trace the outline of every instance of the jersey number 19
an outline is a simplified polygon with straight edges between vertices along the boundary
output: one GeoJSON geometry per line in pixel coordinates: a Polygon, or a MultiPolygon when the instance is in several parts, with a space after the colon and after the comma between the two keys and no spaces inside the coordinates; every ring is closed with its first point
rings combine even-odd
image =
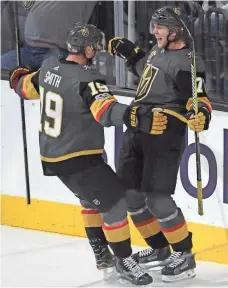
{"type": "Polygon", "coordinates": [[[41,114],[40,123],[40,132],[43,132],[51,137],[56,138],[61,134],[62,121],[63,105],[63,98],[58,94],[51,91],[47,91],[44,96],[44,88],[40,86],[39,88],[40,94],[40,99],[41,103],[40,110],[41,114]],[[42,116],[44,112],[46,116],[45,118],[51,120],[44,120],[44,116],[43,118],[42,116]]]}

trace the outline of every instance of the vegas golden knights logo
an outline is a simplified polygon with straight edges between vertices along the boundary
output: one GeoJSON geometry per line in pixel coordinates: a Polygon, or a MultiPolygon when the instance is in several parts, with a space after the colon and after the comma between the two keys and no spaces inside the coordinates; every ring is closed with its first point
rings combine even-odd
{"type": "Polygon", "coordinates": [[[179,17],[181,12],[179,7],[175,7],[174,9],[173,7],[173,10],[179,17]]]}
{"type": "Polygon", "coordinates": [[[81,36],[88,37],[89,35],[89,31],[87,27],[84,27],[80,30],[78,31],[83,35],[81,36]]]}
{"type": "Polygon", "coordinates": [[[136,102],[141,100],[147,96],[150,90],[154,80],[159,70],[159,69],[154,66],[150,65],[152,64],[147,64],[145,68],[141,77],[141,79],[137,89],[136,96],[134,101],[136,102]]]}
{"type": "Polygon", "coordinates": [[[30,9],[33,5],[35,1],[23,1],[24,8],[26,9],[30,9]]]}

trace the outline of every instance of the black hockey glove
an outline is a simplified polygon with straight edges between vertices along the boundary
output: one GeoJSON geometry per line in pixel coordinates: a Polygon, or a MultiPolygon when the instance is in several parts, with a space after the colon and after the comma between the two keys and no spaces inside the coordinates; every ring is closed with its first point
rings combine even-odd
{"type": "Polygon", "coordinates": [[[33,72],[34,71],[30,68],[28,67],[17,67],[13,69],[10,73],[9,78],[10,88],[15,90],[16,92],[17,85],[21,77],[22,77],[33,72]]]}
{"type": "Polygon", "coordinates": [[[125,112],[124,117],[124,121],[125,125],[129,128],[134,128],[136,129],[150,134],[157,135],[163,134],[164,130],[168,127],[166,126],[167,122],[167,116],[166,116],[162,113],[157,111],[153,111],[153,109],[147,107],[139,106],[129,106],[125,112]]]}
{"type": "Polygon", "coordinates": [[[125,59],[125,63],[127,67],[135,66],[138,61],[145,56],[145,52],[140,48],[129,40],[125,38],[117,37],[112,39],[111,39],[108,44],[108,51],[110,55],[116,55],[124,59],[125,59]]]}

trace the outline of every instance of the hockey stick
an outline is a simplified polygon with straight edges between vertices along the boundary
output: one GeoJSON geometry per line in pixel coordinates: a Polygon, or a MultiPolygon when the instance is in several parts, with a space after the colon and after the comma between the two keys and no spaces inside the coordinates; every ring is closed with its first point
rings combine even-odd
{"type": "MultiPolygon", "coordinates": [[[[26,131],[25,120],[24,99],[20,99],[21,112],[22,122],[22,134],[23,138],[24,154],[25,175],[26,192],[27,200],[27,204],[31,204],[30,193],[30,184],[29,179],[28,164],[27,145],[26,131]]],[[[20,66],[21,64],[20,44],[19,39],[20,41],[19,33],[18,14],[18,4],[16,0],[14,3],[14,11],[15,31],[16,46],[17,60],[17,65],[20,66]]]]}
{"type": "MultiPolygon", "coordinates": [[[[170,260],[165,260],[162,262],[158,264],[153,264],[149,265],[148,264],[144,270],[147,270],[158,267],[163,267],[168,265],[176,261],[176,260],[185,259],[192,257],[196,255],[201,254],[221,248],[228,246],[228,242],[208,248],[191,253],[186,254],[178,258],[170,260]]],[[[109,281],[118,280],[121,278],[119,274],[116,273],[106,277],[105,278],[94,281],[84,284],[77,286],[78,287],[88,287],[93,286],[100,283],[104,281],[109,281]]],[[[124,275],[126,276],[131,273],[125,273],[124,275]]]]}
{"type": "MultiPolygon", "coordinates": [[[[172,8],[167,8],[167,12],[180,23],[180,25],[187,33],[192,45],[191,57],[192,61],[191,66],[192,88],[193,109],[195,113],[195,115],[198,114],[198,97],[197,93],[196,76],[196,57],[195,42],[193,37],[187,26],[183,20],[176,14],[172,8]]],[[[202,186],[201,169],[200,150],[200,146],[199,133],[195,131],[195,137],[196,159],[196,163],[197,183],[197,187],[198,209],[198,213],[201,217],[204,214],[203,209],[203,201],[202,186]]]]}

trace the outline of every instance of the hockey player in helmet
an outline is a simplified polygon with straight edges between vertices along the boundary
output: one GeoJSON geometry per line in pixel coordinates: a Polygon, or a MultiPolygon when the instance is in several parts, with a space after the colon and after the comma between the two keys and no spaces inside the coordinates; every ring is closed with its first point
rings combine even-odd
{"type": "MultiPolygon", "coordinates": [[[[162,280],[166,282],[171,282],[196,276],[194,270],[196,266],[194,256],[186,259],[180,257],[190,253],[193,245],[192,240],[192,234],[189,230],[183,214],[172,197],[175,191],[178,172],[184,149],[185,134],[187,125],[193,131],[200,132],[209,128],[212,108],[205,89],[205,72],[203,60],[198,55],[196,60],[197,72],[197,89],[199,105],[199,110],[196,116],[193,107],[191,69],[191,52],[185,42],[184,31],[168,12],[168,8],[164,7],[154,12],[150,25],[150,31],[155,34],[158,43],[153,47],[148,56],[145,67],[136,91],[136,95],[131,105],[137,105],[148,107],[157,107],[169,114],[167,128],[163,134],[157,137],[130,129],[125,130],[122,147],[120,151],[117,172],[127,188],[126,195],[128,206],[128,210],[134,224],[150,248],[135,255],[135,259],[140,263],[147,263],[151,261],[161,261],[167,258],[175,261],[161,270],[162,280]],[[174,251],[171,255],[170,245],[174,251]]],[[[136,67],[137,63],[145,54],[142,50],[126,38],[117,37],[110,40],[108,44],[110,54],[124,58],[127,66],[136,67]]]]}
{"type": "Polygon", "coordinates": [[[106,47],[106,44],[105,37],[104,33],[95,26],[93,25],[85,25],[81,23],[76,23],[71,26],[68,30],[67,37],[67,43],[68,51],[73,54],[81,54],[90,62],[95,56],[97,51],[105,51],[106,47]]]}
{"type": "Polygon", "coordinates": [[[40,70],[35,72],[31,71],[26,67],[18,67],[11,72],[10,79],[11,88],[23,99],[41,99],[41,120],[39,136],[40,152],[44,176],[57,176],[74,194],[78,196],[83,207],[82,213],[87,235],[94,252],[99,269],[114,265],[121,276],[136,285],[145,285],[152,282],[151,276],[143,271],[132,256],[125,195],[125,189],[113,170],[104,162],[102,155],[104,148],[104,127],[125,125],[151,134],[161,135],[166,128],[167,118],[163,113],[153,112],[151,108],[134,107],[119,103],[107,86],[104,78],[94,67],[89,64],[95,56],[97,51],[102,51],[105,47],[104,34],[93,25],[77,23],[70,27],[67,37],[67,46],[70,53],[66,58],[51,57],[45,60],[40,70]],[[108,243],[116,257],[115,264],[108,248],[108,243]]]}
{"type": "MultiPolygon", "coordinates": [[[[177,44],[183,45],[185,39],[184,34],[184,30],[180,25],[178,21],[171,15],[168,13],[166,8],[161,8],[157,10],[156,10],[154,14],[153,13],[149,28],[151,34],[154,34],[157,40],[157,46],[160,48],[167,48],[172,49],[172,46],[177,44]]],[[[177,9],[176,7],[176,11],[180,11],[177,9]]]]}

